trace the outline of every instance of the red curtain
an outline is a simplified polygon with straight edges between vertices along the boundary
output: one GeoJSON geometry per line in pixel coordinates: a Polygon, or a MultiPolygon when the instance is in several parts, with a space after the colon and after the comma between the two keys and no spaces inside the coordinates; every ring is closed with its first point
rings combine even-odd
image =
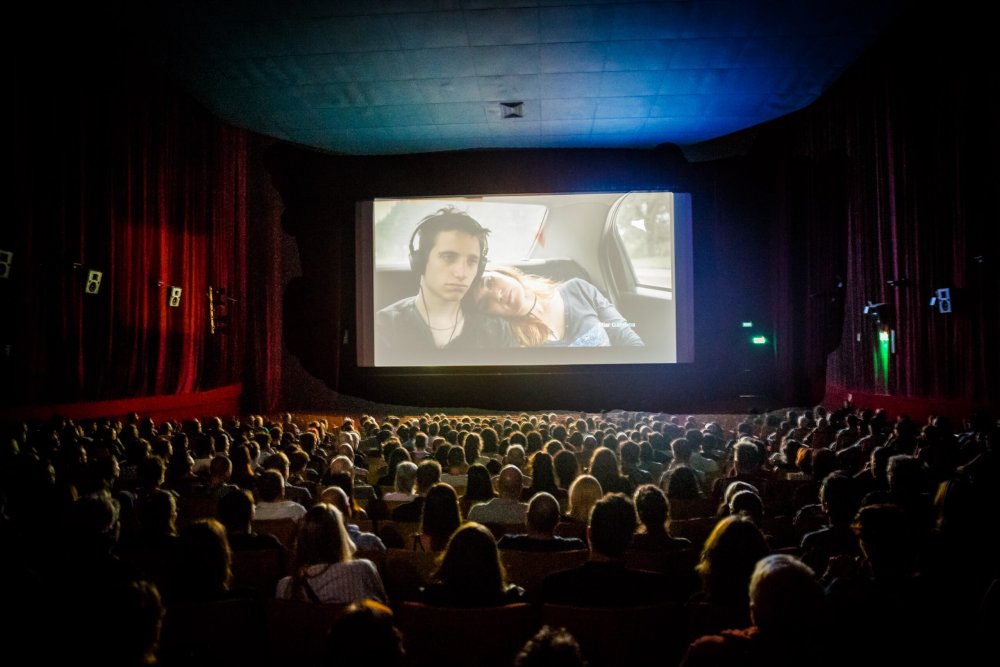
{"type": "Polygon", "coordinates": [[[218,121],[175,89],[155,68],[109,46],[80,50],[79,60],[54,71],[38,61],[15,63],[13,179],[14,219],[0,231],[0,249],[13,252],[10,277],[0,282],[5,324],[1,327],[5,399],[12,404],[34,404],[190,393],[243,381],[245,359],[248,223],[248,151],[252,135],[218,121]],[[89,271],[103,273],[96,295],[84,291],[89,271]],[[215,332],[210,324],[209,289],[226,290],[215,294],[215,332]],[[168,305],[171,288],[181,288],[178,307],[168,305]]]}
{"type": "Polygon", "coordinates": [[[791,337],[802,354],[784,369],[786,379],[804,371],[801,360],[813,356],[824,331],[841,331],[824,298],[837,274],[844,276],[844,321],[838,347],[828,358],[827,385],[872,394],[958,400],[983,404],[1000,402],[1000,227],[997,195],[1000,116],[997,100],[998,82],[990,36],[973,28],[965,17],[935,12],[932,17],[913,13],[812,108],[767,128],[760,139],[775,162],[779,247],[792,249],[781,261],[789,278],[779,278],[779,288],[795,297],[795,281],[804,279],[808,292],[790,300],[792,317],[783,317],[786,344],[791,337]],[[944,315],[929,305],[936,288],[952,288],[954,312],[944,315]],[[863,312],[867,302],[887,304],[880,320],[863,312]]]}

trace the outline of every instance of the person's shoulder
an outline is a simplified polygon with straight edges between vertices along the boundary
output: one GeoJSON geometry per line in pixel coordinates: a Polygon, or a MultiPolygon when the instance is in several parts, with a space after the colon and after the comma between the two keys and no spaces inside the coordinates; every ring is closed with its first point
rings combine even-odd
{"type": "Polygon", "coordinates": [[[387,319],[395,318],[410,312],[415,308],[415,297],[411,296],[400,300],[381,309],[376,314],[377,318],[387,319]]]}

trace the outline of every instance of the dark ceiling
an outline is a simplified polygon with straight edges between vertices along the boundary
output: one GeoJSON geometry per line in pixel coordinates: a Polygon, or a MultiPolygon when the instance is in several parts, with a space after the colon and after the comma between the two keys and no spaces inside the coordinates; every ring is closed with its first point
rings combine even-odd
{"type": "Polygon", "coordinates": [[[890,26],[909,2],[905,0],[734,0],[650,2],[603,2],[592,0],[370,0],[355,3],[312,0],[221,2],[181,0],[156,3],[142,19],[130,18],[132,31],[199,101],[224,120],[256,132],[329,151],[359,154],[386,154],[496,147],[652,147],[666,142],[685,146],[706,142],[807,107],[890,26]],[[519,116],[506,118],[503,103],[520,103],[519,116]]]}

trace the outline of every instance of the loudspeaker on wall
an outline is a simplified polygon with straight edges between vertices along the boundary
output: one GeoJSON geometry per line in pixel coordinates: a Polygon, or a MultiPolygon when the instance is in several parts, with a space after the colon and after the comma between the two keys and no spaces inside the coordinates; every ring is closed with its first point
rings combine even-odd
{"type": "Polygon", "coordinates": [[[98,294],[103,276],[102,272],[94,270],[90,270],[88,273],[85,285],[85,293],[94,295],[98,294]]]}

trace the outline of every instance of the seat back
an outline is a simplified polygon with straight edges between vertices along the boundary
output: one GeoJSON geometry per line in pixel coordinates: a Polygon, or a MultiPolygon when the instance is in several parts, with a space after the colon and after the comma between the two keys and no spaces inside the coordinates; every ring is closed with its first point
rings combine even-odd
{"type": "Polygon", "coordinates": [[[267,666],[268,662],[253,639],[262,636],[264,629],[263,612],[257,600],[248,598],[192,603],[174,603],[167,608],[164,618],[158,655],[162,664],[207,665],[241,667],[267,666]]]}
{"type": "Polygon", "coordinates": [[[590,667],[604,667],[648,663],[651,657],[659,664],[676,664],[684,634],[681,606],[671,603],[643,606],[614,608],[578,607],[546,603],[541,608],[541,623],[554,628],[564,627],[576,638],[590,667]]]}
{"type": "Polygon", "coordinates": [[[264,600],[264,612],[268,653],[271,665],[311,665],[324,664],[326,636],[333,624],[345,611],[347,604],[319,604],[311,602],[295,600],[284,600],[271,598],[264,600]]]}
{"type": "Polygon", "coordinates": [[[233,578],[232,587],[237,590],[248,590],[267,596],[273,596],[275,592],[278,581],[288,574],[284,556],[277,548],[267,548],[265,549],[235,550],[233,554],[232,566],[233,578]]]}
{"type": "Polygon", "coordinates": [[[590,557],[587,549],[544,553],[529,552],[504,549],[499,552],[509,581],[523,587],[530,598],[535,599],[540,594],[542,583],[545,577],[551,573],[569,569],[582,565],[590,557]]]}
{"type": "Polygon", "coordinates": [[[407,600],[416,600],[420,587],[429,583],[436,566],[437,554],[403,549],[395,549],[389,548],[384,558],[380,573],[387,595],[394,603],[407,600]]]}
{"type": "Polygon", "coordinates": [[[532,605],[521,603],[497,607],[468,609],[435,607],[413,602],[403,602],[397,608],[398,625],[404,637],[408,660],[415,666],[445,666],[472,665],[487,667],[509,667],[520,648],[538,629],[537,611],[532,605]],[[446,629],[446,639],[442,639],[442,629],[446,629]]]}
{"type": "Polygon", "coordinates": [[[261,534],[269,534],[274,535],[285,548],[288,553],[291,553],[294,545],[294,540],[297,528],[297,523],[294,519],[271,519],[253,520],[252,525],[254,532],[261,534]]]}

